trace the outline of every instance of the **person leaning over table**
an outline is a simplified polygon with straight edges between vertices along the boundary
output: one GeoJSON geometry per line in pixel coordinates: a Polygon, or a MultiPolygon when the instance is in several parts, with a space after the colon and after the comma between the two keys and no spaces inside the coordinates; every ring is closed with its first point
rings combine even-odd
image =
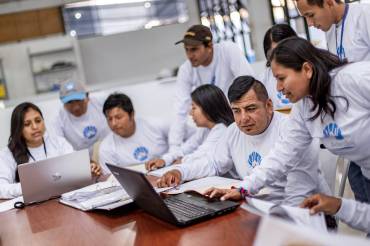
{"type": "Polygon", "coordinates": [[[213,39],[211,31],[208,27],[201,25],[192,25],[185,33],[182,40],[175,43],[178,44],[183,43],[187,59],[180,67],[178,72],[176,84],[175,102],[174,106],[175,112],[175,117],[171,126],[169,136],[169,140],[170,150],[179,148],[185,139],[187,115],[190,109],[191,103],[191,92],[201,85],[206,84],[216,85],[226,94],[231,82],[237,77],[243,75],[254,75],[253,70],[247,60],[241,49],[234,42],[224,42],[213,44],[213,39]]]}
{"type": "MultiPolygon", "coordinates": [[[[11,128],[8,146],[0,150],[0,199],[5,199],[17,197],[22,195],[21,186],[19,182],[19,177],[17,168],[20,164],[38,161],[74,152],[72,146],[63,138],[53,134],[46,132],[43,116],[41,110],[35,105],[28,102],[24,102],[15,107],[11,116],[11,128]]],[[[91,171],[94,176],[100,176],[100,166],[94,163],[91,163],[91,171]]]]}
{"type": "MultiPolygon", "coordinates": [[[[288,116],[278,112],[274,112],[272,102],[268,96],[267,91],[263,84],[259,81],[250,76],[239,76],[231,85],[228,92],[228,96],[234,116],[235,122],[229,126],[222,138],[218,141],[214,152],[204,157],[186,165],[180,165],[173,170],[169,171],[158,181],[157,186],[162,187],[176,185],[181,182],[211,176],[221,176],[234,169],[238,175],[234,178],[242,179],[247,175],[253,174],[254,170],[260,165],[262,160],[268,155],[279,139],[283,137],[286,131],[286,123],[288,120],[288,116]]],[[[327,194],[331,194],[329,188],[319,171],[318,164],[319,144],[312,143],[301,157],[296,163],[295,167],[288,173],[268,185],[269,194],[263,198],[276,203],[282,203],[294,206],[298,206],[305,198],[320,191],[327,194]]],[[[211,196],[218,195],[223,192],[229,192],[228,189],[208,190],[211,196]]],[[[240,193],[235,199],[241,199],[240,193]]]]}
{"type": "MultiPolygon", "coordinates": [[[[296,4],[300,12],[306,19],[308,24],[324,31],[326,36],[328,50],[332,53],[337,55],[342,60],[346,59],[350,62],[370,61],[370,4],[351,4],[338,0],[297,0],[296,4]]],[[[355,199],[361,202],[370,203],[370,182],[359,165],[355,162],[351,161],[348,173],[348,177],[351,188],[355,194],[355,199]]]]}
{"type": "MultiPolygon", "coordinates": [[[[274,75],[277,79],[277,87],[295,104],[288,124],[290,130],[283,139],[279,140],[269,155],[263,160],[261,165],[249,176],[245,177],[241,185],[240,193],[245,195],[257,193],[263,187],[291,170],[293,163],[298,160],[314,139],[319,139],[330,152],[356,162],[360,166],[364,176],[362,180],[365,184],[369,184],[370,176],[370,132],[368,128],[370,124],[370,62],[347,63],[328,51],[315,48],[309,41],[299,38],[289,38],[280,42],[271,54],[271,62],[274,75]]],[[[350,216],[358,217],[354,212],[350,212],[350,216]]]]}

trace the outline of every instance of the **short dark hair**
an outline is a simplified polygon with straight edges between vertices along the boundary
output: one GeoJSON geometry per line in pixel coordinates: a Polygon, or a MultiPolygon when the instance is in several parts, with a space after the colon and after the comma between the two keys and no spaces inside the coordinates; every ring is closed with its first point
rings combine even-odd
{"type": "MultiPolygon", "coordinates": [[[[321,7],[323,7],[324,3],[324,0],[306,0],[309,6],[310,4],[311,6],[314,5],[321,7]]],[[[339,4],[343,2],[340,0],[335,0],[335,2],[339,4]]],[[[295,0],[296,2],[300,0],[295,0]]]]}
{"type": "Polygon", "coordinates": [[[297,36],[297,35],[293,28],[287,24],[275,24],[266,31],[263,42],[264,53],[267,60],[266,65],[268,67],[270,67],[269,54],[271,51],[271,47],[273,42],[277,43],[282,40],[288,38],[288,37],[297,36]]]}
{"type": "Polygon", "coordinates": [[[126,95],[122,93],[120,93],[116,92],[112,94],[108,96],[108,97],[104,103],[103,108],[103,114],[106,115],[107,115],[107,111],[108,111],[116,107],[119,107],[130,115],[134,112],[134,110],[132,102],[130,98],[126,95]]]}
{"type": "Polygon", "coordinates": [[[197,104],[201,108],[207,119],[215,123],[222,123],[227,126],[234,122],[233,114],[226,97],[220,88],[214,85],[208,84],[200,86],[194,90],[191,94],[192,101],[197,104]]]}
{"type": "Polygon", "coordinates": [[[250,76],[238,76],[233,82],[230,87],[228,91],[228,96],[230,103],[232,103],[242,98],[244,94],[248,92],[252,89],[253,89],[257,96],[258,100],[265,102],[269,98],[268,93],[263,83],[255,79],[254,77],[250,76]]]}

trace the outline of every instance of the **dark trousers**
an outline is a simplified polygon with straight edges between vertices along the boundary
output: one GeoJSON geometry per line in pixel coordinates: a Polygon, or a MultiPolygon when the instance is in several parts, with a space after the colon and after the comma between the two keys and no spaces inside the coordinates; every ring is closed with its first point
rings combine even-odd
{"type": "Polygon", "coordinates": [[[370,180],[365,177],[362,173],[361,169],[356,163],[352,162],[350,162],[349,172],[348,173],[348,177],[351,188],[354,193],[355,199],[358,201],[366,203],[370,203],[370,180]]]}

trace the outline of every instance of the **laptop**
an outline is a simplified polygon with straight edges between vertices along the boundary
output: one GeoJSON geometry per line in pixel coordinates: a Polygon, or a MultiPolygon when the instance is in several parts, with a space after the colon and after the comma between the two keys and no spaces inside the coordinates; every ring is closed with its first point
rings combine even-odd
{"type": "Polygon", "coordinates": [[[64,155],[30,163],[19,165],[18,170],[23,196],[25,205],[43,201],[60,196],[61,194],[89,185],[93,183],[91,175],[90,160],[88,150],[86,149],[64,155]]]}
{"type": "Polygon", "coordinates": [[[204,196],[195,192],[187,192],[162,198],[154,189],[143,173],[106,163],[107,166],[115,177],[137,205],[150,214],[158,218],[178,226],[185,226],[219,215],[235,210],[239,205],[239,203],[228,201],[221,201],[218,199],[208,199],[204,196]]]}

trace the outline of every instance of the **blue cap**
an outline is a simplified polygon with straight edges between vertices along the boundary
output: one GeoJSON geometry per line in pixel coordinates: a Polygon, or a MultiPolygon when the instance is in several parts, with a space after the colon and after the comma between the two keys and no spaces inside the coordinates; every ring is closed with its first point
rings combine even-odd
{"type": "Polygon", "coordinates": [[[83,100],[86,98],[87,94],[87,93],[83,85],[80,83],[76,81],[66,81],[61,83],[60,92],[60,98],[63,103],[63,104],[67,103],[71,101],[78,100],[83,100]]]}

